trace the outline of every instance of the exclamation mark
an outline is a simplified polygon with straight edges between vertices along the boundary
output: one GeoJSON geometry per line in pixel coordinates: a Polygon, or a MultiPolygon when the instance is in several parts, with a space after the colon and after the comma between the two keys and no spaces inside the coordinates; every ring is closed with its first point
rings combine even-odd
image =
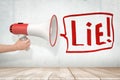
{"type": "MultiPolygon", "coordinates": [[[[111,36],[110,33],[110,19],[111,18],[107,17],[107,36],[110,37],[111,36]]],[[[113,42],[109,39],[107,39],[108,42],[113,42]]]]}

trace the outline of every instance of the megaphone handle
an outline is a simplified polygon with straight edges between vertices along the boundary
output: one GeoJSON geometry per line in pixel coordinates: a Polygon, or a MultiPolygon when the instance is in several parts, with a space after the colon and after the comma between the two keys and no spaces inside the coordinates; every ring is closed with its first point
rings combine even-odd
{"type": "Polygon", "coordinates": [[[27,40],[28,39],[26,35],[23,35],[18,39],[23,40],[27,40]]]}
{"type": "MultiPolygon", "coordinates": [[[[21,40],[27,40],[28,39],[26,35],[20,35],[22,36],[18,39],[21,40]]],[[[27,48],[29,49],[26,49],[27,52],[30,48],[27,48]]]]}

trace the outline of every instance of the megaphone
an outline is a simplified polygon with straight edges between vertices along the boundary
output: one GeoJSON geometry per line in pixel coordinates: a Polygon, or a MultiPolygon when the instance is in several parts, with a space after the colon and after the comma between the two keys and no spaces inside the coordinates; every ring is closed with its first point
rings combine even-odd
{"type": "Polygon", "coordinates": [[[52,47],[55,46],[57,40],[58,30],[58,23],[56,15],[53,15],[50,20],[50,22],[47,22],[39,24],[35,24],[21,23],[16,23],[11,25],[10,28],[10,32],[14,34],[20,34],[34,36],[40,37],[48,41],[49,41],[49,42],[52,47]]]}

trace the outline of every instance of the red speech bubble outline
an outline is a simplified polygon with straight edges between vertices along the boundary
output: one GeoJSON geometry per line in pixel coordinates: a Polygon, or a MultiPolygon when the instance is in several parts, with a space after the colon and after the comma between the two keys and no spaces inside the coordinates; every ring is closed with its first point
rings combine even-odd
{"type": "Polygon", "coordinates": [[[113,14],[112,13],[102,12],[95,12],[93,13],[89,13],[79,14],[75,14],[64,16],[63,19],[64,30],[64,34],[60,34],[60,36],[64,37],[66,39],[67,45],[66,53],[86,53],[99,51],[104,50],[111,49],[113,47],[114,41],[114,34],[113,21],[113,14]],[[111,21],[111,25],[113,38],[112,41],[113,39],[112,46],[98,49],[88,50],[81,51],[77,50],[70,50],[72,51],[68,50],[69,46],[68,38],[65,36],[67,35],[65,22],[65,18],[72,17],[82,16],[93,15],[101,15],[99,14],[103,15],[107,15],[112,16],[111,21]]]}

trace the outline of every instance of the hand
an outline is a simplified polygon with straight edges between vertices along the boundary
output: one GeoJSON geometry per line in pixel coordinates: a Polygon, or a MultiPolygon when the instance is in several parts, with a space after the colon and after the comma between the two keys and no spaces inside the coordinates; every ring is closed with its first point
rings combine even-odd
{"type": "Polygon", "coordinates": [[[28,39],[26,40],[18,40],[14,45],[14,46],[16,49],[17,50],[24,50],[29,48],[30,44],[30,40],[28,39]]]}

